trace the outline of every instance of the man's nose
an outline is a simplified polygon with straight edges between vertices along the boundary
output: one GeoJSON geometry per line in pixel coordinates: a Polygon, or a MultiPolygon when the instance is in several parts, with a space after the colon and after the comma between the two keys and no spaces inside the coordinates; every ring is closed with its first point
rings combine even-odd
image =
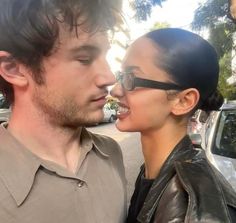
{"type": "Polygon", "coordinates": [[[99,71],[98,71],[99,73],[97,77],[97,85],[100,87],[107,86],[111,86],[115,84],[116,83],[116,79],[114,73],[112,72],[110,67],[108,63],[104,58],[100,63],[100,66],[98,67],[99,71]]]}

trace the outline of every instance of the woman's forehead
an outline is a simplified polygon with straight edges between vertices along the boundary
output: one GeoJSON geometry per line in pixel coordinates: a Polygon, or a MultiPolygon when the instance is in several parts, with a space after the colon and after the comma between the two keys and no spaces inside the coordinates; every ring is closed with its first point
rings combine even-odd
{"type": "Polygon", "coordinates": [[[157,48],[151,39],[148,38],[144,36],[139,38],[130,45],[128,49],[128,53],[130,50],[131,52],[135,51],[139,51],[143,53],[151,53],[156,51],[157,49],[157,48]]]}
{"type": "Polygon", "coordinates": [[[154,61],[157,59],[158,53],[158,49],[155,45],[150,39],[145,37],[141,37],[131,44],[128,49],[123,60],[122,67],[131,66],[138,66],[142,64],[150,64],[150,63],[154,65],[154,61]]]}

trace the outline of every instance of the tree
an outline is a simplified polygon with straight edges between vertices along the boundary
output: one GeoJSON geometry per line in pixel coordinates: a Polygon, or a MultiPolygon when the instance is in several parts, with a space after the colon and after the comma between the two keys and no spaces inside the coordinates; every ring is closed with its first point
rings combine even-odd
{"type": "MultiPolygon", "coordinates": [[[[148,17],[150,16],[152,8],[157,5],[161,6],[161,3],[167,0],[129,0],[131,6],[135,11],[135,17],[138,21],[142,21],[147,20],[148,17]]],[[[205,12],[207,11],[210,12],[212,5],[217,15],[218,13],[223,11],[223,14],[221,15],[225,16],[225,15],[234,23],[236,23],[236,0],[218,0],[217,2],[213,0],[214,4],[207,5],[206,8],[208,8],[205,12]],[[220,3],[220,5],[224,4],[223,7],[217,7],[220,3]],[[216,4],[214,8],[214,5],[216,3],[218,4],[216,4]]],[[[206,14],[202,16],[206,16],[206,14]]],[[[211,20],[214,21],[216,20],[211,20]]]]}
{"type": "Polygon", "coordinates": [[[215,26],[221,21],[225,21],[228,17],[227,18],[228,12],[228,2],[225,0],[209,0],[202,4],[201,4],[195,12],[194,19],[192,24],[192,28],[196,30],[203,29],[201,28],[206,27],[208,28],[210,26],[214,27],[215,26]]]}
{"type": "Polygon", "coordinates": [[[137,21],[143,21],[147,20],[147,18],[151,15],[151,11],[152,7],[157,6],[157,5],[161,6],[161,2],[167,1],[165,0],[131,0],[130,3],[131,7],[135,10],[135,16],[134,16],[137,21]]]}
{"type": "Polygon", "coordinates": [[[209,40],[216,49],[217,52],[220,58],[226,53],[232,50],[232,34],[236,31],[236,27],[234,23],[230,18],[229,13],[229,6],[228,1],[224,0],[209,0],[202,5],[201,4],[195,12],[194,18],[192,24],[192,29],[198,31],[205,29],[209,29],[209,40]]]}
{"type": "Polygon", "coordinates": [[[231,53],[226,53],[220,60],[220,72],[218,88],[220,92],[221,92],[223,96],[229,100],[235,100],[236,98],[236,90],[235,86],[231,85],[230,86],[227,82],[227,79],[230,77],[231,73],[231,65],[230,67],[231,61],[231,53]]]}
{"type": "Polygon", "coordinates": [[[236,30],[236,27],[232,18],[229,14],[229,6],[228,1],[224,0],[209,0],[203,4],[205,5],[200,5],[198,9],[195,12],[194,19],[192,23],[192,28],[197,31],[208,30],[209,34],[209,41],[215,48],[219,57],[220,61],[220,72],[219,83],[218,87],[223,95],[225,97],[229,99],[235,99],[236,94],[235,87],[231,86],[227,83],[227,79],[231,76],[232,72],[231,69],[232,51],[235,47],[234,44],[234,40],[233,36],[236,30]]]}
{"type": "Polygon", "coordinates": [[[229,24],[225,23],[221,23],[214,27],[210,27],[209,36],[209,40],[215,48],[219,57],[223,57],[225,53],[231,52],[231,51],[233,47],[233,35],[234,29],[231,28],[229,24]]]}
{"type": "Polygon", "coordinates": [[[170,24],[166,22],[156,22],[150,30],[151,31],[158,29],[165,28],[171,27],[170,26],[170,24]]]}

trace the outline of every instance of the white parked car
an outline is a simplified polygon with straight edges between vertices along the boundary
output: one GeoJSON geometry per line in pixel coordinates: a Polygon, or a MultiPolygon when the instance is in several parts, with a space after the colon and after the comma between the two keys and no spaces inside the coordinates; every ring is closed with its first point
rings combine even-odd
{"type": "Polygon", "coordinates": [[[0,123],[7,121],[8,121],[10,114],[11,113],[9,108],[6,103],[5,99],[1,93],[0,95],[0,123]]]}
{"type": "Polygon", "coordinates": [[[10,114],[10,110],[8,109],[1,109],[0,107],[0,123],[8,121],[10,114]]]}
{"type": "Polygon", "coordinates": [[[200,140],[195,144],[201,144],[202,148],[205,149],[206,155],[208,159],[222,174],[231,185],[236,192],[236,102],[227,102],[221,107],[219,111],[215,111],[211,112],[208,118],[201,131],[201,134],[193,134],[192,137],[196,137],[197,141],[200,137],[200,140]],[[198,135],[198,137],[195,136],[198,135]]]}
{"type": "Polygon", "coordinates": [[[114,122],[117,118],[116,110],[109,108],[108,106],[104,106],[103,113],[104,111],[104,117],[102,122],[114,122]]]}

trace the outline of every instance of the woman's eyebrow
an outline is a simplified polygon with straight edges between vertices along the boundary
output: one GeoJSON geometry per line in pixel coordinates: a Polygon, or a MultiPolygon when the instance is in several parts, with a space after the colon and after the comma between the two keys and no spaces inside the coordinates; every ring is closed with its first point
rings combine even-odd
{"type": "Polygon", "coordinates": [[[124,72],[130,72],[137,71],[143,73],[139,66],[124,66],[123,69],[124,72]]]}

